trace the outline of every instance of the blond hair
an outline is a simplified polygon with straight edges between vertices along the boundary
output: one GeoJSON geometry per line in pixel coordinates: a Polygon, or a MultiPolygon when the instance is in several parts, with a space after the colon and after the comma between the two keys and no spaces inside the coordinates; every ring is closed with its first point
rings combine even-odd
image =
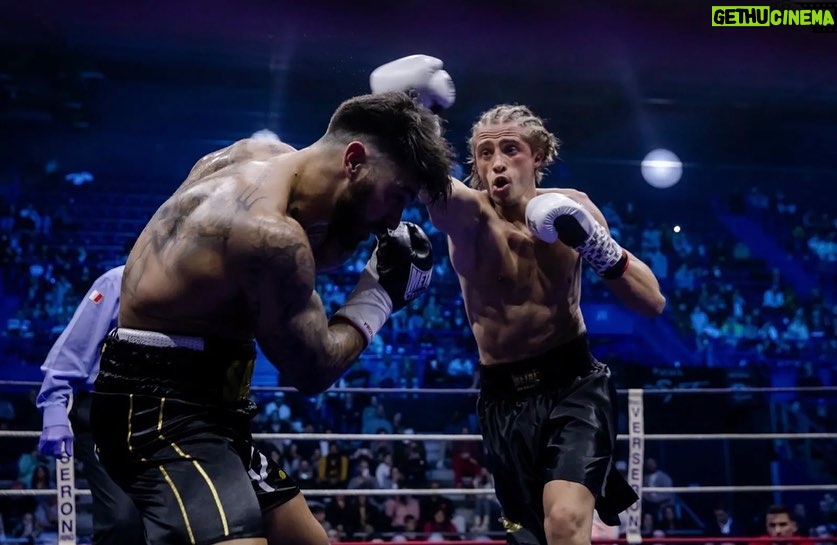
{"type": "Polygon", "coordinates": [[[533,113],[528,107],[515,104],[501,104],[484,112],[473,126],[469,140],[469,156],[467,162],[471,164],[470,185],[477,189],[484,189],[485,185],[477,173],[474,151],[476,130],[487,125],[501,124],[513,122],[524,131],[524,139],[532,149],[533,153],[541,152],[543,156],[542,162],[535,174],[536,184],[540,183],[547,166],[553,163],[557,157],[561,142],[557,137],[546,129],[543,119],[533,113]]]}

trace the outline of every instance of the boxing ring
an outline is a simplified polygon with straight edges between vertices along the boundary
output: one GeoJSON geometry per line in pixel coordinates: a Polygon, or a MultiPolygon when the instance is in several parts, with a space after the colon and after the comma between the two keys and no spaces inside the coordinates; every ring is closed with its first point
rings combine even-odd
{"type": "MultiPolygon", "coordinates": [[[[618,442],[627,442],[628,450],[626,478],[640,497],[651,493],[674,494],[810,492],[837,492],[837,483],[724,486],[696,486],[643,487],[643,479],[646,442],[757,441],[837,440],[837,432],[790,433],[645,433],[645,403],[649,396],[701,396],[764,394],[810,394],[835,395],[837,387],[764,387],[760,388],[710,388],[640,389],[618,390],[619,396],[627,395],[627,406],[620,400],[620,413],[627,413],[628,434],[618,434],[618,442]]],[[[73,464],[68,458],[56,462],[56,489],[0,489],[0,496],[16,497],[57,495],[58,521],[58,543],[65,545],[77,543],[76,496],[90,495],[90,490],[76,489],[73,464]]],[[[837,542],[836,536],[788,538],[725,537],[649,537],[641,535],[642,503],[641,499],[627,511],[624,523],[624,537],[593,538],[593,543],[718,543],[837,542]]],[[[373,442],[422,441],[454,442],[483,440],[479,434],[403,433],[399,434],[328,433],[253,433],[255,440],[294,441],[368,441],[373,442]]],[[[461,498],[467,496],[494,495],[492,488],[362,489],[306,489],[302,491],[306,498],[345,496],[385,496],[408,495],[417,497],[435,495],[461,498]]],[[[325,394],[428,395],[459,395],[476,396],[479,391],[471,389],[357,388],[332,388],[325,394]]],[[[6,444],[13,440],[38,439],[40,431],[20,431],[0,430],[0,439],[6,444]]],[[[506,541],[487,538],[474,539],[466,537],[471,533],[467,531],[459,540],[450,542],[460,545],[498,544],[506,541]]],[[[0,387],[40,387],[40,382],[0,381],[0,387]]],[[[291,388],[253,387],[253,392],[296,392],[291,388]]],[[[443,539],[410,540],[409,543],[446,543],[443,539]]],[[[370,543],[363,541],[340,541],[354,545],[370,543]]]]}

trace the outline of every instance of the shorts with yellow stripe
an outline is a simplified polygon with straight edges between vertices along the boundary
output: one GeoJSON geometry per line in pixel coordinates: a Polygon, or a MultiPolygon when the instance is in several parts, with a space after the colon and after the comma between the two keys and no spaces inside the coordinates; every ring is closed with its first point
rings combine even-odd
{"type": "Polygon", "coordinates": [[[249,426],[256,407],[249,401],[249,384],[256,352],[252,343],[200,339],[202,343],[179,342],[184,337],[168,336],[169,342],[156,337],[153,342],[133,330],[114,330],[106,341],[93,394],[91,422],[100,460],[112,478],[132,499],[142,513],[147,542],[158,544],[206,545],[232,539],[264,537],[262,514],[288,501],[300,492],[297,483],[254,446],[249,426]]]}

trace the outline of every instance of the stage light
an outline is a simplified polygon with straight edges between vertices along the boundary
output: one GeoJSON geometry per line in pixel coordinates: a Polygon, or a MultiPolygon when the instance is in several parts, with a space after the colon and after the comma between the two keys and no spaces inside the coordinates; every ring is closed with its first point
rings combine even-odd
{"type": "Polygon", "coordinates": [[[682,175],[682,164],[678,157],[669,150],[661,149],[655,149],[649,153],[643,160],[641,164],[641,169],[642,175],[646,182],[657,188],[668,188],[678,183],[682,175]]]}

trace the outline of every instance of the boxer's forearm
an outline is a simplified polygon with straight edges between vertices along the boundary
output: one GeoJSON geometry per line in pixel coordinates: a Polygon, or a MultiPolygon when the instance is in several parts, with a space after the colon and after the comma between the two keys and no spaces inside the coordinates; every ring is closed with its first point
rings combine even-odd
{"type": "Polygon", "coordinates": [[[644,316],[656,316],[662,313],[665,307],[666,300],[660,290],[659,284],[650,268],[635,256],[626,250],[629,257],[628,267],[619,279],[603,279],[606,284],[620,300],[624,304],[630,309],[644,316]]]}
{"type": "Polygon", "coordinates": [[[327,351],[330,357],[318,362],[318,365],[307,373],[308,377],[306,381],[312,390],[319,392],[328,388],[338,380],[357,360],[366,345],[366,339],[355,327],[347,323],[337,321],[329,324],[326,342],[328,346],[327,351]]]}
{"type": "Polygon", "coordinates": [[[306,310],[296,315],[286,326],[280,335],[263,338],[265,345],[265,353],[284,375],[290,385],[307,394],[319,393],[333,384],[356,360],[367,344],[363,335],[351,324],[340,321],[328,323],[318,295],[313,294],[311,302],[306,310]],[[275,339],[279,342],[270,342],[275,339]]]}

